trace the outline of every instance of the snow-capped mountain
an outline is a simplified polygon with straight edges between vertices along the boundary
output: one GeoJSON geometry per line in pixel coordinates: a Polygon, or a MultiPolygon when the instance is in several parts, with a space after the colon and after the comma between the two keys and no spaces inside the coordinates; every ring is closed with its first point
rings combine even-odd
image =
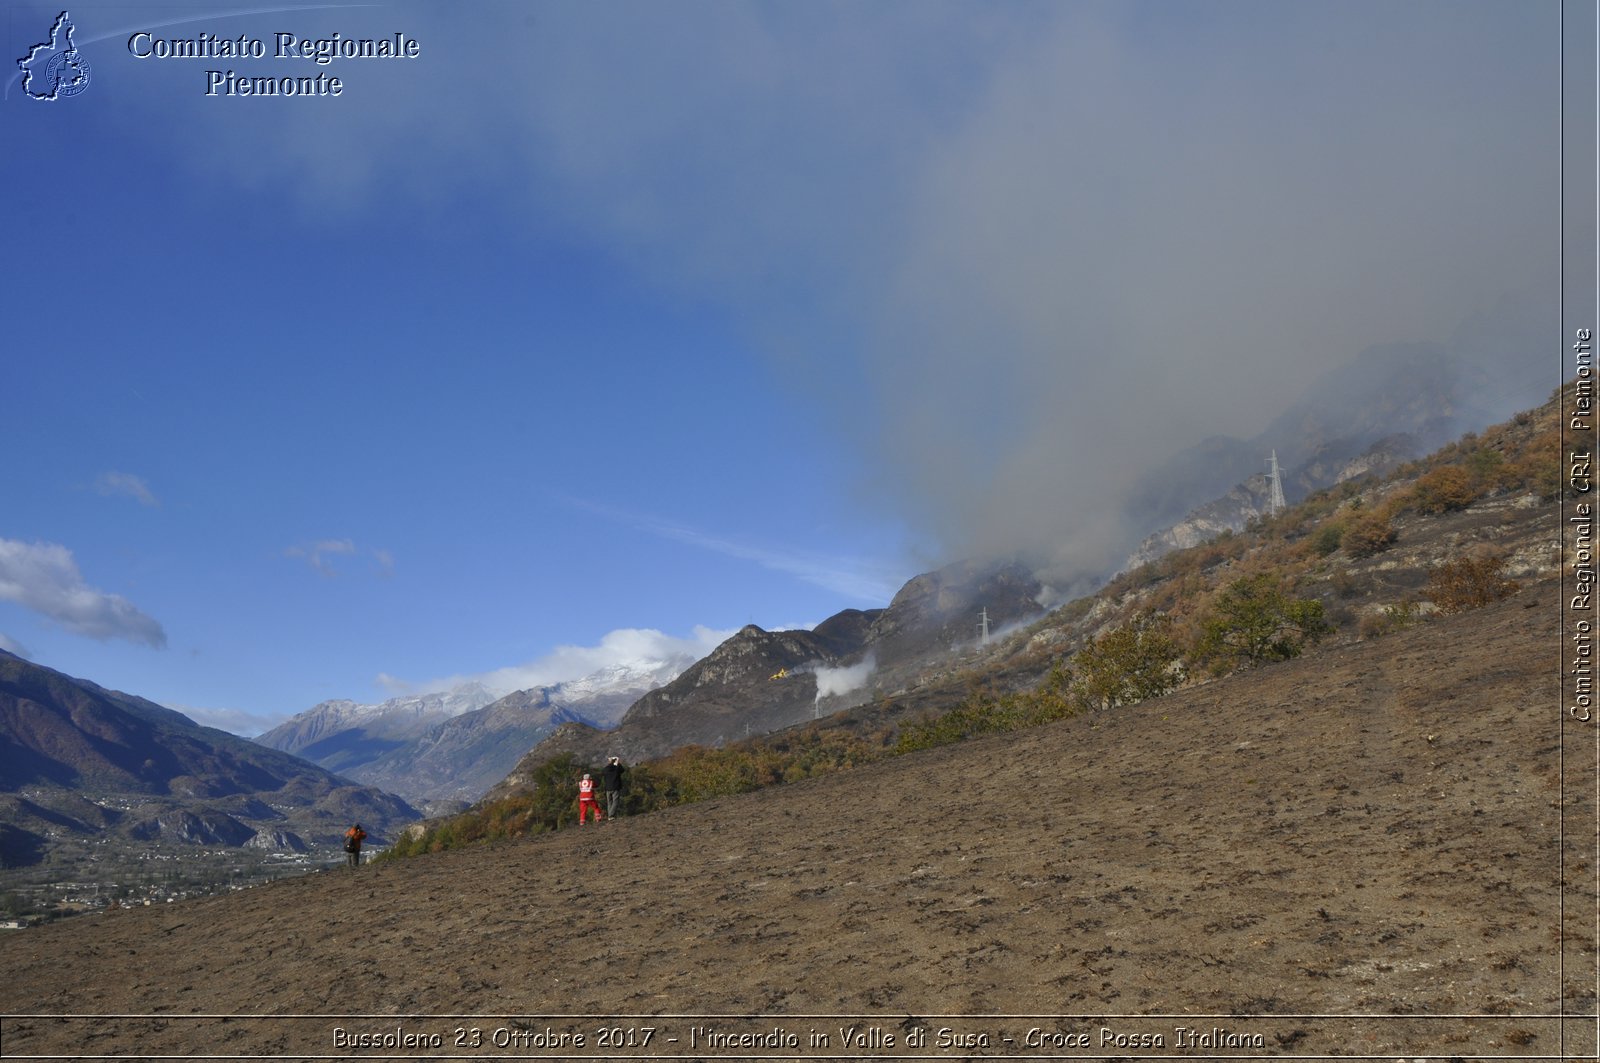
{"type": "MultiPolygon", "coordinates": [[[[567,707],[608,702],[619,695],[632,693],[636,697],[672,681],[696,661],[692,655],[685,654],[666,659],[637,661],[609,666],[579,678],[540,688],[551,702],[567,707]]],[[[609,720],[604,721],[605,712],[585,712],[588,717],[602,720],[601,726],[610,727],[620,720],[621,711],[609,720]]]]}
{"type": "Polygon", "coordinates": [[[474,682],[443,692],[401,697],[371,706],[345,700],[325,701],[255,739],[259,743],[297,755],[362,783],[390,786],[413,801],[474,800],[508,773],[519,758],[562,722],[581,722],[601,730],[613,728],[639,697],[673,680],[696,661],[690,654],[657,659],[644,659],[611,665],[572,680],[499,695],[474,682]]]}
{"type": "Polygon", "coordinates": [[[669,659],[636,661],[607,667],[574,680],[513,692],[485,707],[439,723],[422,736],[348,773],[368,785],[387,785],[416,802],[474,801],[507,775],[521,757],[563,723],[582,723],[604,732],[616,726],[635,701],[672,680],[696,662],[690,654],[669,659]]]}
{"type": "Polygon", "coordinates": [[[447,691],[401,696],[376,704],[365,704],[343,699],[324,701],[254,739],[260,744],[302,757],[330,770],[346,774],[394,748],[420,736],[439,723],[492,703],[498,696],[476,682],[466,683],[447,691]]]}

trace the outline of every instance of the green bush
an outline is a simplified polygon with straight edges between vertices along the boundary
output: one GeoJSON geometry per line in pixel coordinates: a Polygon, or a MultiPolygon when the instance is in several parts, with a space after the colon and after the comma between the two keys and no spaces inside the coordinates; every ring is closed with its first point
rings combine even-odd
{"type": "Polygon", "coordinates": [[[1498,486],[1506,463],[1504,454],[1491,447],[1485,446],[1479,448],[1470,455],[1466,463],[1469,473],[1479,484],[1487,486],[1498,486]]]}
{"type": "Polygon", "coordinates": [[[1325,618],[1323,604],[1317,599],[1291,599],[1272,572],[1237,580],[1224,589],[1201,621],[1201,636],[1196,650],[1197,655],[1224,668],[1255,665],[1291,659],[1332,631],[1325,618]]]}
{"type": "Polygon", "coordinates": [[[1089,709],[1105,709],[1161,696],[1178,686],[1183,679],[1179,648],[1173,636],[1173,619],[1165,613],[1140,613],[1129,622],[1095,639],[1074,657],[1072,691],[1079,704],[1089,709]]]}
{"type": "Polygon", "coordinates": [[[1308,541],[1313,556],[1324,557],[1339,549],[1345,534],[1343,521],[1329,520],[1320,525],[1308,541]]]}

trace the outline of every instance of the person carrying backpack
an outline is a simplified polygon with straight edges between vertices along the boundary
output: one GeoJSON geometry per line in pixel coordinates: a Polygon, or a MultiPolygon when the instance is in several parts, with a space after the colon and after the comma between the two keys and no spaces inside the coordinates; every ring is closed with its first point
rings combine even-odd
{"type": "Polygon", "coordinates": [[[349,867],[354,868],[359,867],[361,846],[367,835],[358,822],[345,833],[344,850],[347,855],[347,862],[349,867]]]}

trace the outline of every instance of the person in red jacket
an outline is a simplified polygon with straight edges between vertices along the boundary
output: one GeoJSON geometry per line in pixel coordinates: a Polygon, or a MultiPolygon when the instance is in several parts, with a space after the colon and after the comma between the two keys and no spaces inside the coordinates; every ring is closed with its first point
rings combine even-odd
{"type": "Polygon", "coordinates": [[[347,854],[347,865],[354,868],[359,866],[361,845],[367,835],[358,822],[345,833],[344,849],[347,854]]]}
{"type": "Polygon", "coordinates": [[[602,813],[598,802],[595,782],[590,774],[585,773],[579,784],[579,807],[580,825],[584,825],[586,821],[586,813],[592,811],[596,824],[602,820],[602,813]]]}

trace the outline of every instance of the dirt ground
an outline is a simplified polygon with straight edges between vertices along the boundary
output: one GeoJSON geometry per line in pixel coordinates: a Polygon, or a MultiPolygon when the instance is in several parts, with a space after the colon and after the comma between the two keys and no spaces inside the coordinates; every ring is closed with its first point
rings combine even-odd
{"type": "MultiPolygon", "coordinates": [[[[1556,588],[1547,582],[1485,609],[1199,687],[1137,707],[898,759],[872,769],[489,848],[312,875],[210,900],[128,910],[0,935],[0,1055],[265,1055],[279,1057],[770,1058],[1268,1056],[1550,1057],[1562,1052],[1561,717],[1556,588]]],[[[1593,809],[1568,805],[1570,903],[1589,910],[1567,916],[1566,1013],[1595,1010],[1591,874],[1593,809]]],[[[1567,1024],[1567,1051],[1593,1036],[1593,1022],[1567,1024]]]]}

